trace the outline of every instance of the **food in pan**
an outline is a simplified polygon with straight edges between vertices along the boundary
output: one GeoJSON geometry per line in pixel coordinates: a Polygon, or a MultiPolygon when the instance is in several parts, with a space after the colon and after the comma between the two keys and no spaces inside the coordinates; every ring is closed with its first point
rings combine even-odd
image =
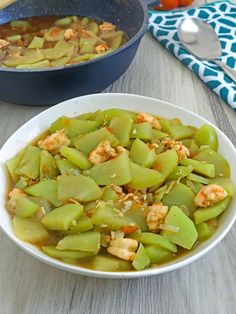
{"type": "Polygon", "coordinates": [[[112,23],[99,21],[86,17],[69,16],[65,17],[51,16],[44,16],[40,17],[33,17],[22,20],[16,20],[0,25],[0,67],[23,69],[38,69],[54,67],[60,67],[68,65],[75,64],[95,59],[105,55],[121,47],[126,42],[126,35],[122,30],[118,30],[116,26],[112,23]]]}

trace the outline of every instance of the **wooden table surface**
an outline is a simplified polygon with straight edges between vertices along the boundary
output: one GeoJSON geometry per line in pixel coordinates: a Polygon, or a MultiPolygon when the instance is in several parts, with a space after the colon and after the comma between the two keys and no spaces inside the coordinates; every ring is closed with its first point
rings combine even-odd
{"type": "MultiPolygon", "coordinates": [[[[236,224],[230,232],[222,242],[208,254],[192,264],[174,272],[148,278],[120,280],[98,279],[81,276],[55,269],[35,259],[22,251],[14,244],[0,230],[0,314],[55,314],[59,313],[98,314],[132,313],[155,314],[236,314],[236,224]]],[[[154,40],[150,34],[145,34],[136,57],[126,74],[105,91],[112,92],[121,92],[145,95],[160,99],[194,111],[217,125],[230,139],[236,146],[236,113],[211,91],[193,74],[154,40]]],[[[26,121],[46,108],[42,107],[29,107],[0,102],[0,147],[13,132],[26,121]]]]}

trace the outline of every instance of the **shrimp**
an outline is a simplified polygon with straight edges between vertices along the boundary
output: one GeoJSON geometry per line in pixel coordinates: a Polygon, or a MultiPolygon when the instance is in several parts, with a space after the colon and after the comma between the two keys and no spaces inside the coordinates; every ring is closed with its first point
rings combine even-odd
{"type": "Polygon", "coordinates": [[[76,39],[78,34],[75,30],[71,29],[66,29],[64,34],[64,38],[66,41],[71,40],[72,40],[76,39]]]}
{"type": "Polygon", "coordinates": [[[134,239],[128,238],[117,238],[115,239],[110,241],[109,246],[107,249],[108,253],[117,257],[124,260],[131,261],[134,259],[136,250],[137,250],[138,246],[138,241],[134,239]]]}
{"type": "Polygon", "coordinates": [[[194,199],[194,204],[198,207],[207,207],[219,202],[220,201],[227,197],[228,193],[224,190],[224,188],[216,184],[212,184],[202,187],[196,195],[194,199]]]}
{"type": "Polygon", "coordinates": [[[90,153],[89,157],[89,161],[93,164],[95,165],[106,161],[117,156],[117,153],[115,149],[111,147],[110,143],[108,140],[104,140],[90,153]]]}
{"type": "Polygon", "coordinates": [[[99,24],[99,29],[102,31],[112,31],[116,29],[116,26],[114,24],[107,22],[103,22],[100,26],[99,24]]]}
{"type": "Polygon", "coordinates": [[[159,231],[159,225],[163,223],[168,212],[168,207],[163,205],[160,201],[160,203],[154,203],[151,207],[150,205],[146,213],[146,220],[149,231],[156,233],[159,231]]]}
{"type": "Polygon", "coordinates": [[[161,142],[164,144],[165,144],[166,148],[170,149],[174,149],[177,153],[179,158],[179,160],[181,160],[185,159],[190,156],[190,153],[187,147],[182,144],[182,142],[173,140],[165,140],[161,142]]]}
{"type": "Polygon", "coordinates": [[[136,121],[138,123],[148,122],[153,125],[152,126],[153,128],[159,130],[161,129],[161,125],[157,118],[156,118],[153,116],[152,115],[141,112],[140,112],[137,114],[136,121]]]}
{"type": "Polygon", "coordinates": [[[109,48],[108,47],[106,44],[102,44],[95,46],[95,48],[94,48],[97,54],[98,52],[98,54],[106,52],[109,48]]]}
{"type": "Polygon", "coordinates": [[[38,146],[42,149],[44,149],[50,152],[54,153],[58,152],[58,151],[62,146],[71,144],[70,143],[70,140],[67,138],[66,133],[64,129],[60,129],[62,130],[58,130],[45,138],[44,140],[41,140],[38,142],[38,146]]]}

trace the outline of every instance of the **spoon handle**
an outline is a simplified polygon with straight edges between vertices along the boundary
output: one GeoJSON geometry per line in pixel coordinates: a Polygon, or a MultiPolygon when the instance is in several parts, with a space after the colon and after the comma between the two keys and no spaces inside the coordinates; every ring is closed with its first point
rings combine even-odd
{"type": "Polygon", "coordinates": [[[228,66],[224,63],[219,60],[213,60],[214,63],[218,65],[218,66],[224,70],[224,71],[233,81],[234,82],[236,83],[236,70],[233,69],[228,66]]]}

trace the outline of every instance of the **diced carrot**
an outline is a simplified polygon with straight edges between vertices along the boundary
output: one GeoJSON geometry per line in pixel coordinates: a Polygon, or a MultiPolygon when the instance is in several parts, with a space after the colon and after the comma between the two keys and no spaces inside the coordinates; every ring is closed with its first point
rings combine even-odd
{"type": "Polygon", "coordinates": [[[140,228],[137,226],[132,226],[126,225],[128,226],[124,226],[121,228],[121,232],[122,232],[127,235],[132,233],[136,231],[136,230],[140,228]]]}
{"type": "Polygon", "coordinates": [[[60,33],[61,29],[62,28],[56,27],[54,27],[50,33],[51,36],[54,37],[58,35],[60,33]]]}

